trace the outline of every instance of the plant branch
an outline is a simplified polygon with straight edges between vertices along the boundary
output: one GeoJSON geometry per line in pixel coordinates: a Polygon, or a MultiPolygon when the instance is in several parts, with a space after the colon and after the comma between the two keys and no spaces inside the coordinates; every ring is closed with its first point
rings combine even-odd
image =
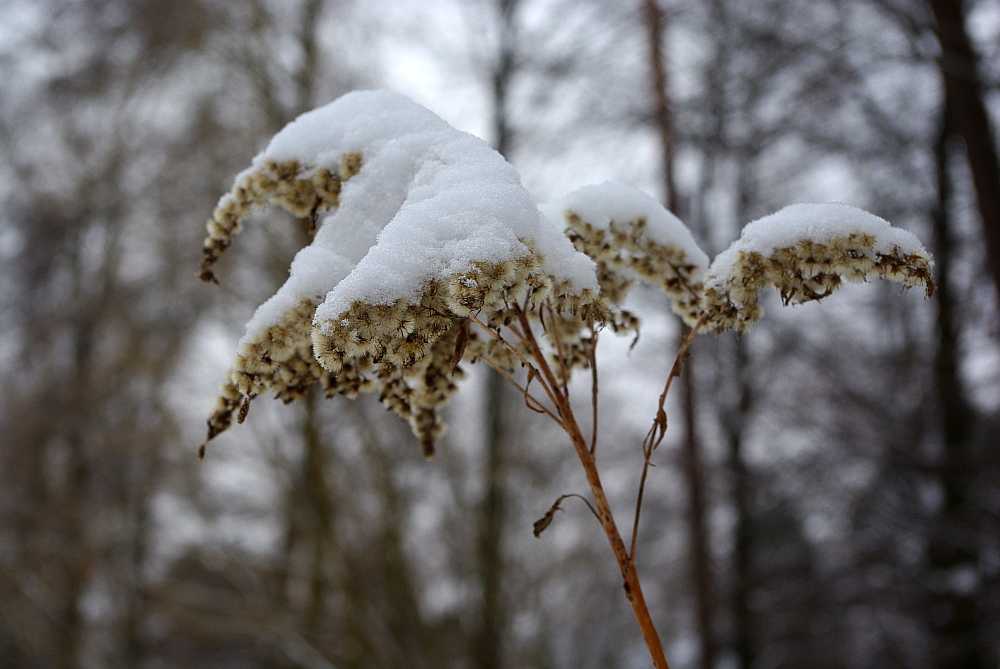
{"type": "Polygon", "coordinates": [[[528,391],[527,387],[523,387],[505,370],[499,365],[489,358],[485,356],[480,356],[480,358],[496,371],[520,392],[522,393],[525,399],[526,406],[530,409],[546,415],[556,422],[561,427],[565,428],[564,424],[556,415],[528,391]]]}
{"type": "Polygon", "coordinates": [[[704,320],[704,315],[695,324],[683,340],[673,363],[665,384],[664,389],[659,397],[656,416],[652,425],[643,442],[642,448],[644,457],[637,496],[629,554],[631,559],[635,561],[639,525],[645,484],[651,463],[652,454],[662,441],[665,435],[667,427],[666,414],[664,408],[665,402],[674,378],[680,375],[682,363],[689,346],[704,320]]]}
{"type": "MultiPolygon", "coordinates": [[[[556,346],[557,358],[559,364],[562,381],[561,387],[563,394],[568,394],[568,386],[569,372],[563,350],[557,315],[552,306],[550,300],[546,299],[552,325],[552,332],[550,336],[556,346]]],[[[539,308],[539,317],[544,327],[543,309],[539,308]]]]}
{"type": "Polygon", "coordinates": [[[531,355],[537,360],[542,373],[552,386],[558,401],[556,406],[564,423],[564,428],[578,456],[591,489],[599,519],[610,545],[622,576],[625,593],[656,669],[669,669],[663,648],[643,595],[635,564],[628,552],[616,524],[600,479],[596,462],[574,416],[568,396],[560,392],[539,345],[532,332],[526,315],[519,307],[515,310],[525,336],[524,341],[531,355]]]}
{"type": "MultiPolygon", "coordinates": [[[[514,354],[529,371],[529,381],[532,376],[540,376],[538,368],[520,351],[509,343],[503,337],[474,316],[470,315],[468,318],[514,354]]],[[[550,387],[543,381],[541,385],[552,404],[558,409],[559,405],[555,392],[558,387],[557,383],[550,387]]],[[[520,339],[525,340],[524,334],[512,328],[511,331],[515,333],[520,339]]],[[[539,364],[547,366],[543,356],[537,360],[539,364]]],[[[518,314],[524,315],[520,308],[515,306],[514,308],[518,314]]],[[[561,421],[557,421],[562,425],[561,421]]]]}
{"type": "Polygon", "coordinates": [[[592,430],[590,448],[590,452],[592,455],[596,452],[596,448],[598,433],[598,373],[596,361],[597,331],[594,326],[593,320],[590,322],[591,338],[590,346],[588,348],[588,356],[591,369],[591,393],[592,415],[592,430]]]}

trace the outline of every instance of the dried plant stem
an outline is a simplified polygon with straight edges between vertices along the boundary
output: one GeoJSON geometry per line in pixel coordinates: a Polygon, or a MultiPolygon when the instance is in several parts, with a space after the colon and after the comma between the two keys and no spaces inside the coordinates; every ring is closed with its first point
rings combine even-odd
{"type": "Polygon", "coordinates": [[[657,413],[653,423],[643,442],[643,455],[644,459],[637,496],[629,555],[634,561],[636,553],[638,531],[645,484],[650,466],[652,454],[662,441],[667,428],[666,416],[664,408],[665,402],[674,378],[680,375],[682,363],[691,342],[704,321],[704,316],[695,323],[683,340],[673,363],[664,388],[658,400],[657,413]]]}
{"type": "Polygon", "coordinates": [[[526,387],[522,387],[507,371],[490,359],[486,357],[480,357],[485,362],[503,377],[507,381],[523,394],[526,405],[529,409],[548,416],[561,427],[564,427],[562,420],[549,409],[538,399],[529,393],[526,387]]]}
{"type": "MultiPolygon", "coordinates": [[[[469,320],[476,324],[498,342],[508,349],[527,368],[537,373],[538,371],[531,361],[525,357],[523,353],[513,346],[498,333],[473,315],[469,315],[469,320]]],[[[553,405],[558,407],[556,398],[551,388],[543,382],[542,386],[553,405]]],[[[512,327],[511,329],[519,338],[524,339],[523,335],[512,327]]],[[[526,387],[530,385],[531,375],[529,375],[529,380],[522,392],[527,394],[526,387]]],[[[497,366],[488,361],[496,370],[497,366]]],[[[554,418],[558,422],[562,427],[562,422],[554,418]]],[[[519,384],[513,384],[520,389],[519,384]]]]}
{"type": "Polygon", "coordinates": [[[565,431],[569,437],[583,468],[592,493],[600,522],[610,544],[623,578],[626,595],[638,623],[640,630],[656,669],[669,669],[660,639],[654,625],[643,595],[634,561],[630,556],[616,524],[599,476],[596,460],[574,417],[568,394],[562,392],[531,329],[527,316],[520,308],[515,308],[520,328],[520,333],[531,355],[537,363],[542,376],[543,386],[548,385],[556,400],[555,404],[561,418],[565,431]]]}
{"type": "Polygon", "coordinates": [[[592,321],[590,324],[591,336],[590,344],[588,348],[588,356],[591,372],[591,394],[592,416],[592,427],[590,449],[592,456],[596,451],[596,447],[598,435],[598,373],[596,361],[597,331],[592,321]]]}

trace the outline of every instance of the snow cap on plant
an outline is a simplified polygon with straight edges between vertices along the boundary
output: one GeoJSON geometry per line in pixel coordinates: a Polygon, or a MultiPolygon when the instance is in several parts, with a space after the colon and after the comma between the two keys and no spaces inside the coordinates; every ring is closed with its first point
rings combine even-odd
{"type": "Polygon", "coordinates": [[[620,184],[591,185],[539,209],[511,165],[479,139],[456,130],[428,110],[389,92],[361,91],[303,115],[279,132],[219,203],[209,221],[201,277],[214,282],[212,266],[230,244],[251,212],[272,203],[311,223],[315,238],[293,259],[288,280],[252,317],[209,422],[208,440],[245,416],[252,398],[268,392],[285,401],[297,400],[316,384],[328,395],[378,391],[382,403],[409,422],[428,455],[443,428],[439,412],[454,392],[459,361],[484,358],[500,369],[512,370],[531,356],[527,348],[499,336],[505,326],[542,320],[553,345],[546,352],[563,383],[573,368],[592,364],[594,338],[586,333],[605,323],[617,331],[636,329],[639,321],[620,305],[636,279],[662,287],[677,313],[689,326],[702,325],[705,331],[745,330],[762,315],[757,294],[771,284],[788,304],[823,298],[847,280],[860,282],[871,276],[932,288],[930,258],[915,237],[870,214],[846,205],[794,205],[748,225],[737,242],[710,264],[686,227],[652,198],[620,184]],[[469,331],[473,321],[487,331],[469,331]]]}
{"type": "Polygon", "coordinates": [[[933,293],[932,260],[915,236],[904,230],[892,227],[882,218],[845,204],[795,204],[746,225],[737,241],[715,258],[708,271],[704,286],[705,329],[716,333],[731,329],[742,333],[763,315],[759,301],[760,291],[769,286],[775,287],[786,305],[821,299],[839,288],[844,281],[863,282],[872,277],[898,282],[907,287],[922,285],[928,297],[933,293]]]}
{"type": "Polygon", "coordinates": [[[452,378],[453,356],[470,314],[495,326],[509,321],[508,307],[515,299],[527,303],[544,299],[557,311],[582,309],[596,300],[598,289],[593,262],[575,250],[569,240],[543,218],[512,166],[481,140],[456,130],[429,111],[394,93],[361,90],[299,117],[283,129],[238,177],[231,193],[223,197],[208,224],[202,279],[214,280],[210,269],[252,210],[271,203],[319,223],[313,241],[295,256],[288,280],[252,317],[209,423],[209,440],[244,416],[251,399],[268,391],[287,402],[300,397],[317,381],[328,395],[379,390],[383,403],[410,422],[428,454],[443,428],[438,413],[455,389],[452,378]]]}
{"type": "Polygon", "coordinates": [[[540,207],[552,219],[563,223],[566,233],[577,249],[596,261],[602,297],[612,304],[619,305],[637,278],[663,289],[670,299],[673,310],[690,326],[698,319],[701,280],[709,262],[708,257],[698,245],[689,229],[660,203],[645,193],[621,184],[605,183],[585,187],[540,207]]]}

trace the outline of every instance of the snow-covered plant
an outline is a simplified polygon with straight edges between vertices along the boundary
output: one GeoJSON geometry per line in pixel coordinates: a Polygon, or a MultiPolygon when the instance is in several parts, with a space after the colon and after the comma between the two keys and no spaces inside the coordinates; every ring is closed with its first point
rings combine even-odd
{"type": "MultiPolygon", "coordinates": [[[[377,391],[383,404],[408,422],[429,457],[444,428],[440,413],[456,390],[462,362],[484,361],[522,392],[529,407],[550,417],[565,431],[586,473],[596,514],[615,554],[631,604],[656,667],[668,666],[642,595],[635,567],[635,531],[629,549],[624,543],[603,490],[595,458],[596,418],[588,439],[574,415],[568,384],[573,369],[588,368],[595,374],[591,399],[596,412],[596,342],[600,330],[637,331],[639,320],[621,306],[625,296],[638,280],[663,289],[689,331],[660,397],[657,412],[642,447],[645,468],[666,430],[665,398],[687,346],[696,332],[744,331],[763,315],[758,294],[769,285],[777,289],[786,304],[822,299],[846,282],[882,278],[933,291],[930,258],[916,238],[873,215],[842,204],[796,204],[746,226],[739,240],[711,263],[682,222],[647,195],[616,183],[587,187],[539,207],[506,161],[481,140],[458,131],[427,110],[394,93],[354,92],[296,119],[274,137],[221,200],[208,224],[201,278],[215,281],[211,270],[251,212],[271,203],[309,221],[315,237],[294,259],[287,282],[252,317],[209,423],[207,442],[245,417],[251,400],[266,392],[286,401],[299,399],[316,383],[327,396],[377,391]]],[[[552,511],[535,528],[539,533],[551,518],[552,511]]]]}

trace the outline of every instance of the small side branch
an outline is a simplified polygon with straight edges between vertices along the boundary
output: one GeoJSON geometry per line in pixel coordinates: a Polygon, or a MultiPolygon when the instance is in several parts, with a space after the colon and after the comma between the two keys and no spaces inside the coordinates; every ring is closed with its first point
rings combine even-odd
{"type": "Polygon", "coordinates": [[[588,348],[588,357],[591,370],[591,393],[592,415],[592,429],[590,451],[591,455],[595,454],[598,435],[598,373],[596,359],[597,331],[592,320],[590,323],[591,337],[590,344],[588,348]]]}
{"type": "Polygon", "coordinates": [[[651,463],[651,456],[664,438],[667,428],[667,419],[664,405],[674,378],[680,376],[682,364],[693,338],[704,322],[703,316],[695,324],[683,340],[671,368],[658,402],[656,414],[652,425],[643,442],[643,463],[637,497],[629,554],[630,558],[634,561],[636,556],[637,540],[645,484],[651,463]]]}
{"type": "Polygon", "coordinates": [[[561,428],[565,429],[565,426],[561,419],[557,416],[538,399],[529,393],[528,389],[522,386],[505,370],[488,357],[480,356],[480,359],[485,362],[520,392],[524,395],[526,405],[529,409],[546,415],[558,424],[561,428]]]}
{"type": "Polygon", "coordinates": [[[600,517],[590,501],[578,494],[574,493],[568,493],[560,496],[542,518],[537,521],[533,524],[533,533],[536,538],[550,525],[554,518],[555,513],[561,509],[560,505],[563,500],[570,497],[575,497],[583,501],[600,524],[600,517]]]}
{"type": "MultiPolygon", "coordinates": [[[[533,376],[540,376],[542,387],[554,407],[559,408],[560,404],[556,396],[558,389],[558,384],[552,383],[547,383],[549,375],[541,377],[538,368],[523,353],[513,346],[498,333],[474,316],[470,315],[468,318],[511,352],[529,371],[529,379],[533,376]]],[[[531,355],[537,359],[538,363],[548,369],[543,356],[532,348],[531,355]]],[[[519,338],[528,343],[523,334],[512,329],[519,338]]],[[[523,312],[517,307],[517,314],[523,316],[523,312]]],[[[526,395],[528,391],[522,390],[526,395]]],[[[561,420],[556,421],[562,425],[561,420]]]]}

